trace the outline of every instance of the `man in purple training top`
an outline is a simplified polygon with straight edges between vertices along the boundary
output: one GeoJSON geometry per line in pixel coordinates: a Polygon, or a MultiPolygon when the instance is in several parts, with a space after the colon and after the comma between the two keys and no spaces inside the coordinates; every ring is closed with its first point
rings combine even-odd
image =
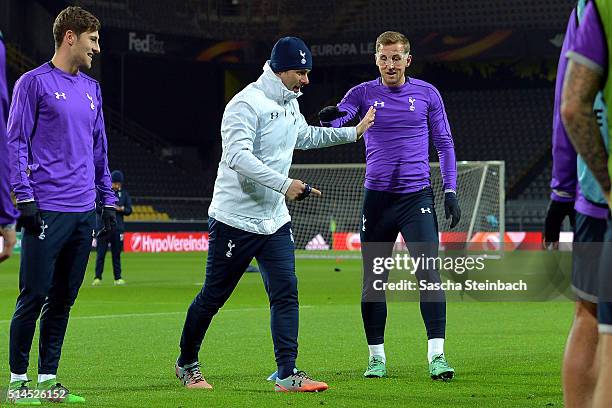
{"type": "Polygon", "coordinates": [[[15,402],[27,393],[14,391],[26,389],[28,361],[37,320],[40,315],[38,378],[37,389],[48,391],[64,402],[84,402],[84,398],[73,394],[57,382],[56,375],[70,311],[83,281],[96,224],[95,203],[97,191],[105,207],[103,214],[106,234],[111,234],[115,224],[115,196],[111,187],[100,85],[79,70],[91,67],[93,56],[100,52],[98,31],[101,25],[96,17],[79,7],[68,7],[58,14],[53,26],[55,53],[51,61],[23,75],[16,83],[8,120],[9,156],[11,183],[21,214],[18,222],[24,229],[19,283],[20,291],[11,324],[9,358],[11,381],[7,396],[15,402]]]}
{"type": "MultiPolygon", "coordinates": [[[[9,186],[9,166],[7,160],[0,159],[0,235],[3,239],[3,247],[0,253],[0,263],[10,257],[14,246],[16,242],[15,224],[18,214],[11,200],[9,186]]],[[[2,32],[0,30],[0,158],[7,158],[7,152],[6,120],[8,113],[8,91],[6,83],[5,62],[5,50],[3,42],[2,32]]]]}
{"type": "MultiPolygon", "coordinates": [[[[590,406],[597,377],[595,368],[598,339],[597,324],[598,282],[598,267],[601,247],[604,237],[609,209],[598,183],[584,163],[582,157],[578,156],[567,135],[560,113],[562,88],[567,65],[566,54],[573,42],[580,22],[584,14],[585,0],[580,0],[570,16],[560,56],[557,73],[553,122],[553,169],[551,203],[548,210],[545,239],[548,246],[558,247],[560,225],[565,215],[575,216],[574,242],[573,249],[572,287],[576,295],[574,320],[566,346],[563,363],[563,372],[564,406],[568,408],[590,406]]],[[[600,126],[603,138],[607,133],[606,107],[599,92],[593,108],[601,121],[600,126]]]]}
{"type": "MultiPolygon", "coordinates": [[[[430,182],[430,168],[428,158],[429,140],[431,136],[438,152],[444,185],[446,219],[452,216],[451,229],[460,221],[460,210],[456,195],[456,166],[454,146],[442,99],[437,89],[429,83],[405,76],[405,71],[411,62],[409,40],[401,33],[388,31],[377,37],[375,60],[381,74],[380,78],[356,86],[349,91],[338,105],[324,108],[318,116],[324,125],[341,126],[356,116],[363,116],[371,105],[377,109],[377,122],[365,133],[366,158],[365,193],[362,218],[361,235],[364,276],[361,310],[370,355],[368,367],[363,376],[371,378],[384,377],[386,373],[386,358],[384,350],[384,334],[387,312],[385,295],[379,292],[371,297],[374,279],[388,279],[388,269],[381,275],[373,275],[371,266],[374,256],[390,256],[397,234],[401,232],[412,256],[436,257],[438,248],[438,226],[434,206],[434,197],[430,182]],[[376,254],[372,254],[373,245],[377,247],[376,254]]],[[[454,376],[454,369],[449,366],[444,355],[444,347],[446,319],[446,305],[444,292],[421,291],[420,309],[427,331],[430,378],[447,380],[454,376]]],[[[439,271],[420,269],[416,271],[417,281],[431,283],[440,282],[439,271]]]]}

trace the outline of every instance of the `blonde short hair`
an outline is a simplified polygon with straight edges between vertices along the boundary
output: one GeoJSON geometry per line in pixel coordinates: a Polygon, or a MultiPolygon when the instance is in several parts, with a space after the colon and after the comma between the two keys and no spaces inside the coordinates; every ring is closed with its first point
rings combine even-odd
{"type": "Polygon", "coordinates": [[[381,34],[377,37],[376,44],[376,52],[377,54],[381,46],[384,46],[399,43],[404,46],[404,52],[407,56],[410,52],[410,45],[409,41],[406,36],[401,33],[393,31],[386,31],[381,34]]]}

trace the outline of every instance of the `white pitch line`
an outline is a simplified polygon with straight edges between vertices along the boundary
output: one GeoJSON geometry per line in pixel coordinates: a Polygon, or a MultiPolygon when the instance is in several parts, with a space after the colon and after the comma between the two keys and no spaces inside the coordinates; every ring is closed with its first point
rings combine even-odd
{"type": "MultiPolygon", "coordinates": [[[[142,313],[119,314],[109,315],[80,316],[71,317],[70,320],[84,320],[107,319],[139,317],[156,317],[165,316],[184,315],[188,311],[175,312],[142,313]]],[[[243,308],[221,309],[219,313],[234,312],[243,312],[264,311],[268,311],[270,307],[259,307],[257,308],[243,308]]],[[[11,322],[11,320],[0,320],[0,324],[6,324],[11,322]]],[[[314,306],[309,305],[300,306],[300,309],[311,308],[314,306]]]]}

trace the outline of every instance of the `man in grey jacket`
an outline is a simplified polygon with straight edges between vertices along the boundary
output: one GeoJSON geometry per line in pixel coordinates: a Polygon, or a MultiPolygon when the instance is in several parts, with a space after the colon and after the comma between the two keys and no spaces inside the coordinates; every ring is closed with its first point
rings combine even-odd
{"type": "Polygon", "coordinates": [[[301,88],[309,83],[308,75],[312,67],[312,57],[308,48],[301,39],[294,37],[283,37],[276,43],[259,79],[238,93],[226,106],[221,125],[222,154],[209,213],[209,246],[205,284],[188,309],[180,344],[181,352],[175,367],[177,376],[187,388],[213,388],[202,376],[198,354],[206,331],[213,317],[228,299],[251,260],[256,257],[270,302],[272,336],[278,372],[274,390],[282,392],[324,391],[328,388],[327,384],[312,379],[296,368],[299,309],[293,238],[289,213],[284,199],[301,200],[310,194],[321,195],[319,191],[301,181],[287,178],[294,149],[313,149],[354,142],[373,124],[375,111],[372,107],[356,127],[338,129],[309,126],[300,111],[297,99],[301,94],[301,88]]]}

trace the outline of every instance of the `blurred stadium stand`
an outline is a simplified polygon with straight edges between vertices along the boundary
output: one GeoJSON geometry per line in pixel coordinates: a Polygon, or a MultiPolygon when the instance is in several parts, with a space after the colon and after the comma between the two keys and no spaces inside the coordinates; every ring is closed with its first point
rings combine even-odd
{"type": "Polygon", "coordinates": [[[369,34],[378,35],[381,27],[414,31],[451,30],[457,32],[510,28],[529,29],[555,29],[566,24],[569,12],[576,2],[571,0],[497,0],[491,1],[469,0],[439,0],[434,2],[427,0],[383,0],[375,2],[364,0],[319,0],[309,1],[287,0],[75,0],[69,3],[85,6],[95,12],[106,24],[117,28],[210,38],[247,39],[254,36],[271,39],[289,32],[312,38],[328,38],[334,35],[348,36],[369,34]]]}
{"type": "MultiPolygon", "coordinates": [[[[507,0],[479,1],[381,0],[377,2],[340,0],[319,1],[272,0],[37,0],[51,13],[70,4],[81,5],[99,16],[106,29],[131,30],[199,39],[226,40],[257,39],[268,43],[282,35],[299,35],[311,40],[321,39],[331,41],[342,38],[373,39],[382,29],[397,29],[408,34],[436,32],[460,34],[503,29],[522,30],[548,30],[559,33],[564,30],[574,0],[507,0]]],[[[541,230],[549,193],[551,121],[553,98],[553,84],[550,80],[508,84],[489,78],[495,89],[446,80],[444,73],[456,72],[452,63],[433,74],[428,65],[424,78],[439,86],[446,106],[459,160],[506,160],[507,230],[541,230]]],[[[202,144],[200,164],[189,163],[171,154],[179,149],[172,135],[153,127],[145,130],[141,117],[138,124],[118,110],[118,86],[115,78],[102,84],[111,98],[104,97],[111,169],[122,169],[126,177],[126,187],[130,192],[138,209],[132,219],[157,221],[206,219],[220,152],[219,146],[197,136],[192,139],[202,144]]],[[[316,79],[300,102],[304,113],[311,124],[316,124],[316,113],[321,106],[337,102],[348,88],[376,72],[374,67],[356,66],[349,70],[345,66],[318,70],[316,79]]],[[[294,163],[364,163],[365,147],[361,142],[317,151],[295,151],[294,163]]],[[[7,50],[13,77],[39,64],[40,51],[21,52],[18,44],[9,42],[7,50]]],[[[218,124],[201,118],[217,141],[218,124]]],[[[119,71],[107,58],[105,71],[119,71]]],[[[207,78],[225,72],[210,70],[202,75],[207,78]]],[[[140,68],[128,68],[138,75],[146,65],[146,58],[140,68]]],[[[438,160],[432,146],[430,159],[438,160]]],[[[220,97],[210,89],[211,99],[220,97]]],[[[174,60],[160,60],[162,65],[174,60]]],[[[551,37],[551,43],[560,39],[551,37]]]]}
{"type": "Polygon", "coordinates": [[[148,31],[167,34],[208,38],[248,38],[254,35],[267,38],[275,37],[281,29],[280,16],[289,10],[288,2],[277,0],[220,0],[216,1],[200,0],[175,0],[171,1],[159,0],[155,1],[145,0],[76,0],[68,3],[82,6],[91,10],[104,21],[104,24],[119,29],[148,31]]]}

